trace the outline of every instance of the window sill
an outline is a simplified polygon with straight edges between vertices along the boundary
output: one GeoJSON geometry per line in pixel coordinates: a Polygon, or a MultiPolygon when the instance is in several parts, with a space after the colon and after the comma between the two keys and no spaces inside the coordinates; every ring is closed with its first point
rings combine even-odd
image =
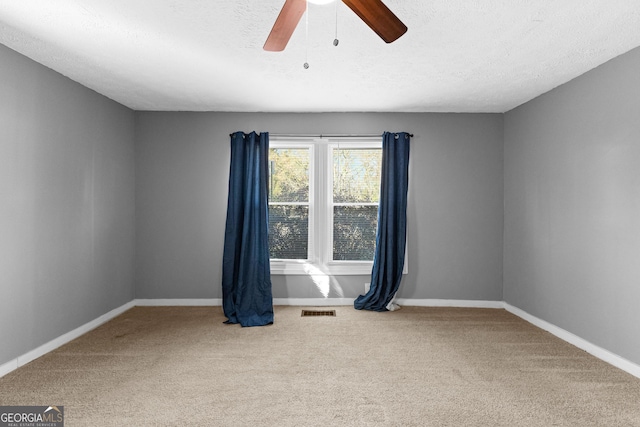
{"type": "Polygon", "coordinates": [[[272,275],[304,275],[308,276],[321,275],[325,276],[356,275],[371,275],[373,262],[337,262],[326,265],[322,265],[306,261],[271,261],[270,267],[272,275]]]}
{"type": "MultiPolygon", "coordinates": [[[[270,261],[270,269],[272,275],[298,275],[313,276],[317,275],[326,276],[340,276],[357,275],[370,276],[372,272],[373,262],[367,261],[352,261],[332,262],[327,265],[322,265],[306,261],[270,261]]],[[[406,260],[403,269],[403,275],[408,274],[408,268],[406,260]]]]}

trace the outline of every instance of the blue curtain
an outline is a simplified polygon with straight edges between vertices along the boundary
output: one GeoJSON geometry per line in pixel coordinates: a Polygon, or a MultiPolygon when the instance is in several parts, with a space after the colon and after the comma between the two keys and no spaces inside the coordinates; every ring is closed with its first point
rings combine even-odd
{"type": "Polygon", "coordinates": [[[274,318],[268,242],[268,169],[269,137],[267,132],[262,134],[237,132],[231,135],[231,159],[228,201],[223,258],[223,273],[222,282],[224,315],[229,319],[224,323],[238,323],[243,326],[259,326],[273,323],[274,318]]]}
{"type": "Polygon", "coordinates": [[[377,227],[376,244],[370,290],[364,295],[360,295],[354,302],[354,308],[378,311],[386,311],[388,305],[394,297],[400,285],[404,265],[406,237],[406,218],[407,202],[410,135],[404,132],[398,133],[384,132],[383,139],[382,174],[377,227]]]}

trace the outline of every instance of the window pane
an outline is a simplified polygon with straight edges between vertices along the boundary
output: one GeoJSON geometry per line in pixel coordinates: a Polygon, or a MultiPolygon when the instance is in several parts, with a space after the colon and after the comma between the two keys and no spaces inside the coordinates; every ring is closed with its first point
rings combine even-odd
{"type": "Polygon", "coordinates": [[[382,149],[368,148],[364,149],[333,149],[333,199],[334,203],[377,203],[379,198],[381,175],[380,177],[381,169],[382,149]]]}
{"type": "Polygon", "coordinates": [[[377,223],[377,216],[378,206],[374,205],[367,206],[334,206],[333,243],[333,260],[349,260],[372,261],[374,257],[377,223]]]}
{"type": "Polygon", "coordinates": [[[308,206],[272,205],[269,208],[269,244],[270,258],[275,259],[308,259],[308,226],[309,210],[308,206]]]}
{"type": "Polygon", "coordinates": [[[269,197],[271,202],[309,202],[309,171],[310,153],[308,148],[270,148],[269,165],[269,183],[270,193],[269,197]]]}

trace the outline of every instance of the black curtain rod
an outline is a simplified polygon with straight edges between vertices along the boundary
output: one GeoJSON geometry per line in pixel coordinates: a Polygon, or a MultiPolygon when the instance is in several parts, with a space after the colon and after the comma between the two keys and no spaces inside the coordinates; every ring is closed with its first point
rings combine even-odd
{"type": "MultiPolygon", "coordinates": [[[[382,137],[382,134],[290,134],[268,133],[272,137],[280,137],[297,138],[295,137],[304,138],[320,138],[318,139],[327,138],[365,138],[382,137]]],[[[409,134],[410,138],[414,136],[413,134],[409,134]]],[[[231,133],[230,136],[234,136],[231,133]]]]}

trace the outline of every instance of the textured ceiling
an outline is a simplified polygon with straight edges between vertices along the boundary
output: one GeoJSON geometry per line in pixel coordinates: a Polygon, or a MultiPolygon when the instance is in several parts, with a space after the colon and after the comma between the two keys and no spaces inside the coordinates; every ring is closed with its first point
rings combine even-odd
{"type": "Polygon", "coordinates": [[[384,0],[385,4],[410,28],[406,34],[388,46],[342,3],[323,6],[309,5],[308,15],[303,17],[284,52],[266,52],[261,49],[284,0],[1,0],[0,5],[0,42],[11,48],[112,99],[137,110],[332,112],[339,111],[486,112],[505,112],[609,60],[640,45],[640,0],[384,0]],[[336,29],[336,10],[339,46],[333,47],[336,29]]]}

